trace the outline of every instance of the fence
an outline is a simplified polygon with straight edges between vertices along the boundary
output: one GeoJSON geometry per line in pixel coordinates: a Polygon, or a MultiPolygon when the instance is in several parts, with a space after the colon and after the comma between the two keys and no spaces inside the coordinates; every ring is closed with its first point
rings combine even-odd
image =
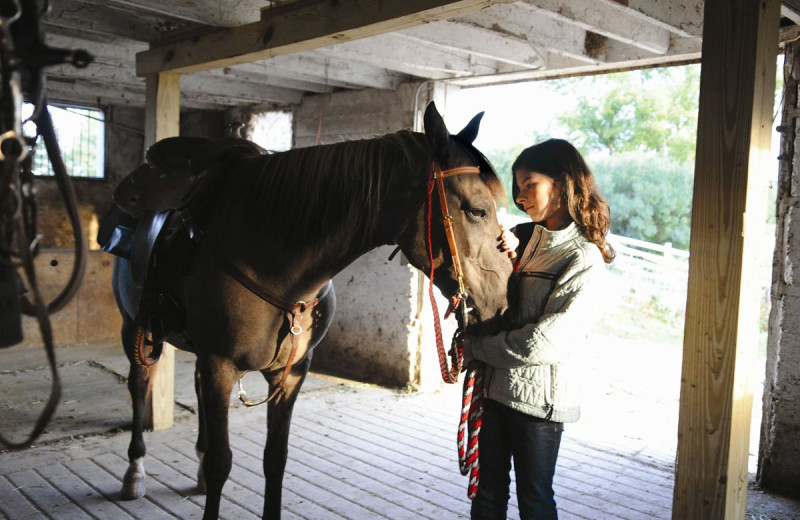
{"type": "Polygon", "coordinates": [[[689,252],[671,247],[671,244],[661,245],[612,234],[607,238],[618,254],[609,268],[612,275],[612,290],[618,293],[620,304],[641,310],[649,308],[655,312],[665,312],[676,315],[682,314],[685,308],[687,289],[689,252]]]}

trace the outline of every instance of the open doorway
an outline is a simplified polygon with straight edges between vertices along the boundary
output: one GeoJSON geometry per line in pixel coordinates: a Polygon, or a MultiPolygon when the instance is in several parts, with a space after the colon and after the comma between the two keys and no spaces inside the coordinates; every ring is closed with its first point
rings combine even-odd
{"type": "MultiPolygon", "coordinates": [[[[510,199],[511,164],[522,149],[552,136],[567,139],[583,153],[611,207],[611,243],[617,251],[617,258],[609,267],[608,303],[597,326],[592,330],[584,364],[586,388],[581,421],[567,426],[567,433],[594,442],[630,448],[631,453],[660,465],[674,465],[677,436],[688,266],[699,91],[700,64],[462,90],[448,97],[448,125],[460,128],[477,110],[486,110],[476,145],[489,157],[503,179],[508,194],[507,217],[511,223],[527,220],[510,199]]],[[[761,175],[768,187],[769,213],[758,236],[763,237],[757,275],[761,285],[757,362],[752,367],[751,379],[754,393],[753,418],[751,422],[749,472],[755,474],[758,456],[772,269],[772,255],[775,245],[775,204],[780,138],[776,131],[772,138],[774,169],[761,175]]],[[[783,77],[782,56],[778,65],[775,111],[779,118],[783,77]]]]}

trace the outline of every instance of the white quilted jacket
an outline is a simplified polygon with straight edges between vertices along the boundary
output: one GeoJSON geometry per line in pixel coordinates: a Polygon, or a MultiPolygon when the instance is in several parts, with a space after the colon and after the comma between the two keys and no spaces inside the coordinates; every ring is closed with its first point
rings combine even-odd
{"type": "Polygon", "coordinates": [[[599,248],[585,238],[573,222],[564,230],[552,231],[531,223],[518,226],[515,230],[518,236],[533,232],[513,275],[512,284],[519,288],[517,307],[510,317],[511,329],[498,335],[466,338],[465,345],[475,358],[487,362],[484,391],[489,398],[524,413],[558,422],[574,422],[580,418],[579,393],[573,375],[573,363],[581,363],[580,354],[586,343],[587,332],[599,317],[603,303],[601,299],[606,276],[606,267],[599,248]]]}

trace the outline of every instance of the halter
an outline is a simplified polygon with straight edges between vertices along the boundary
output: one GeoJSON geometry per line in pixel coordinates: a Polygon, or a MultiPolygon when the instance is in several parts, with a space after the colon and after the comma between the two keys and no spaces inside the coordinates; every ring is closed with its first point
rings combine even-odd
{"type": "Polygon", "coordinates": [[[454,348],[451,349],[452,367],[448,369],[447,357],[444,349],[438,309],[433,291],[434,281],[434,266],[431,233],[432,194],[435,186],[438,190],[439,199],[442,213],[442,220],[458,285],[458,293],[452,297],[446,316],[452,311],[461,307],[462,317],[462,323],[466,324],[466,306],[464,302],[468,296],[464,282],[462,268],[454,233],[453,218],[450,214],[444,184],[444,178],[462,174],[480,174],[480,169],[475,166],[466,166],[453,168],[443,171],[435,161],[432,166],[428,186],[427,241],[430,263],[429,286],[429,295],[434,314],[434,328],[441,374],[445,383],[456,383],[462,366],[462,351],[458,343],[461,337],[461,332],[457,331],[453,338],[454,348]]]}

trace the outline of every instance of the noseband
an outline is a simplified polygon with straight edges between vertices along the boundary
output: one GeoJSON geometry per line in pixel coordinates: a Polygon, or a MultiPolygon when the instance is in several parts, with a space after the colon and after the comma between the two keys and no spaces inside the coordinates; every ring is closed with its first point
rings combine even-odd
{"type": "Polygon", "coordinates": [[[443,380],[447,383],[456,383],[461,370],[463,358],[461,348],[458,340],[463,332],[460,328],[454,335],[453,347],[450,352],[453,367],[448,369],[448,364],[443,344],[441,327],[438,309],[433,291],[434,273],[434,266],[433,251],[431,235],[432,194],[434,187],[437,189],[442,213],[442,220],[458,285],[458,293],[451,298],[450,305],[447,313],[460,307],[462,315],[462,326],[466,327],[466,300],[468,296],[464,282],[462,268],[454,233],[453,218],[450,214],[444,182],[445,178],[462,174],[480,174],[480,169],[475,166],[458,167],[442,171],[440,167],[435,161],[432,167],[428,185],[427,242],[430,263],[429,286],[429,295],[434,314],[434,325],[440,368],[443,380]]]}

